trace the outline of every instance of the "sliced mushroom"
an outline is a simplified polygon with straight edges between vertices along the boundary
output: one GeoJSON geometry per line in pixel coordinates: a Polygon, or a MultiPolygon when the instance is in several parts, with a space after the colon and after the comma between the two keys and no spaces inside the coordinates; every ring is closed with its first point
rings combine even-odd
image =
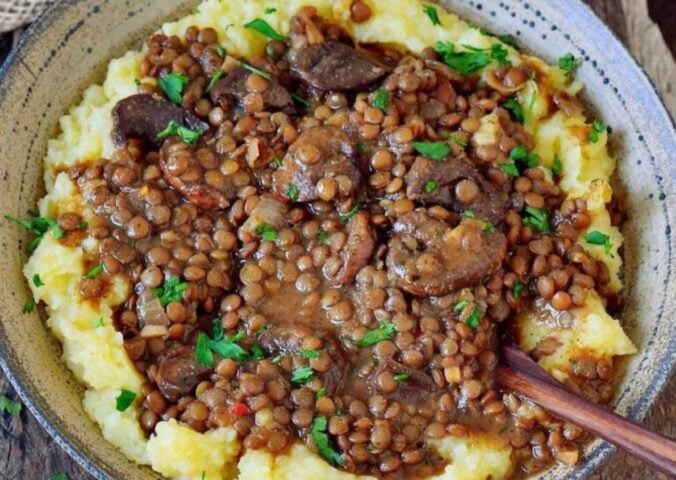
{"type": "Polygon", "coordinates": [[[291,69],[293,74],[310,85],[321,90],[344,91],[363,87],[380,78],[387,73],[386,68],[365,54],[343,43],[334,41],[327,41],[323,43],[306,45],[298,50],[290,50],[291,69]]]}
{"type": "Polygon", "coordinates": [[[502,233],[493,229],[487,229],[484,222],[473,219],[465,219],[455,228],[428,216],[424,210],[420,209],[403,216],[394,226],[395,235],[390,241],[386,261],[389,269],[399,286],[410,293],[420,296],[444,295],[456,290],[478,284],[501,264],[506,255],[507,241],[502,233]]]}
{"type": "Polygon", "coordinates": [[[208,130],[209,125],[180,107],[168,101],[154,97],[148,94],[136,94],[121,100],[116,104],[112,111],[113,123],[113,139],[117,145],[123,147],[129,138],[141,138],[146,139],[157,147],[162,144],[162,140],[157,138],[158,134],[164,130],[173,121],[186,128],[204,131],[208,130]]]}
{"type": "Polygon", "coordinates": [[[206,210],[221,210],[227,208],[230,204],[230,200],[236,198],[237,188],[230,177],[224,176],[219,170],[214,170],[207,177],[192,148],[184,142],[178,142],[169,140],[160,148],[159,165],[166,181],[191,203],[206,210]]]}
{"type": "Polygon", "coordinates": [[[376,236],[370,224],[370,215],[364,211],[360,211],[350,219],[347,225],[348,237],[347,242],[342,251],[341,256],[343,260],[343,265],[334,279],[334,284],[341,286],[350,286],[354,281],[355,277],[361,268],[367,265],[374,251],[376,236]]]}
{"type": "Polygon", "coordinates": [[[173,351],[160,360],[158,369],[155,380],[160,391],[164,397],[173,402],[178,400],[182,396],[190,393],[196,385],[208,375],[210,369],[196,363],[195,358],[195,353],[193,347],[182,347],[173,351]]]}
{"type": "Polygon", "coordinates": [[[311,202],[320,198],[316,186],[319,180],[328,178],[343,181],[343,192],[338,192],[337,196],[347,197],[357,190],[362,177],[359,169],[355,163],[356,149],[354,144],[347,135],[336,127],[326,126],[310,128],[302,132],[297,139],[290,147],[280,168],[275,171],[273,178],[273,189],[280,195],[299,202],[311,202]]]}
{"type": "Polygon", "coordinates": [[[438,389],[438,387],[432,377],[419,370],[408,367],[396,361],[390,357],[386,357],[379,362],[378,367],[371,375],[370,380],[371,388],[374,393],[383,394],[377,387],[377,381],[378,375],[384,372],[389,372],[393,374],[405,375],[405,378],[398,384],[398,388],[392,392],[384,395],[388,398],[408,404],[418,404],[438,389]]]}
{"type": "MultiPolygon", "coordinates": [[[[242,105],[245,97],[250,93],[247,88],[246,83],[247,79],[252,73],[242,68],[230,73],[225,77],[217,81],[213,86],[210,92],[210,96],[213,102],[217,104],[224,104],[225,101],[231,104],[242,105]]],[[[288,91],[274,79],[268,80],[268,88],[262,94],[266,111],[283,111],[290,114],[295,113],[295,108],[292,97],[288,91]]]]}
{"type": "Polygon", "coordinates": [[[503,220],[505,211],[509,204],[509,197],[503,190],[488,181],[463,159],[452,157],[440,162],[435,161],[422,157],[418,157],[405,177],[408,197],[423,204],[440,204],[459,213],[470,210],[480,219],[484,219],[496,225],[500,224],[503,220]],[[475,199],[468,201],[458,194],[458,189],[467,186],[469,181],[469,187],[477,189],[475,199]],[[462,180],[466,182],[458,187],[462,180]]]}

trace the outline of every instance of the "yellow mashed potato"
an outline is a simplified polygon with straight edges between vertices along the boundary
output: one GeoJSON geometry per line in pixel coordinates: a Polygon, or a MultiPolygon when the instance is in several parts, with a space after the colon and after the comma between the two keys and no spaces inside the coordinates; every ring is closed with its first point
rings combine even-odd
{"type": "MultiPolygon", "coordinates": [[[[218,480],[232,478],[247,480],[355,479],[359,477],[335,469],[303,445],[295,444],[286,454],[275,457],[264,451],[247,451],[237,460],[240,448],[234,429],[222,428],[201,434],[173,421],[158,423],[155,434],[146,440],[138,423],[138,407],[117,412],[114,401],[122,388],[138,393],[144,380],[134,368],[123,347],[122,336],[111,324],[112,309],[124,302],[132,287],[120,277],[115,277],[109,295],[96,306],[79,300],[78,288],[88,254],[98,249],[97,240],[88,238],[78,247],[63,246],[48,233],[24,268],[27,279],[39,273],[44,285],[37,288],[30,282],[35,299],[48,305],[48,326],[64,345],[64,359],[77,378],[87,386],[83,406],[109,441],[135,462],[147,465],[168,478],[218,480]]],[[[419,0],[367,0],[374,14],[365,24],[353,24],[348,16],[350,0],[250,0],[238,2],[206,0],[189,17],[161,26],[163,33],[181,35],[189,25],[215,28],[224,47],[234,54],[249,56],[261,52],[265,39],[242,26],[247,22],[263,15],[266,8],[275,7],[277,12],[264,16],[273,27],[286,34],[291,16],[303,5],[314,5],[322,16],[342,25],[358,42],[380,42],[396,44],[417,53],[441,40],[487,48],[498,41],[449,13],[438,10],[443,27],[430,27],[419,0]]],[[[544,75],[540,83],[531,82],[518,96],[526,115],[526,129],[534,136],[536,152],[545,166],[551,166],[555,154],[562,160],[561,187],[570,198],[586,198],[593,221],[589,228],[609,234],[613,246],[609,256],[601,246],[583,244],[593,257],[608,264],[612,290],[622,289],[620,274],[622,262],[617,252],[623,239],[619,229],[612,227],[605,207],[613,194],[608,183],[616,162],[607,152],[605,132],[597,143],[590,143],[586,137],[590,127],[582,115],[550,114],[548,96],[561,89],[574,95],[583,87],[577,82],[569,82],[562,71],[504,45],[513,64],[534,63],[544,75]]],[[[90,216],[72,181],[60,170],[113,155],[111,108],[121,99],[135,93],[143,52],[131,52],[110,62],[104,84],[87,87],[81,103],[60,119],[60,136],[50,141],[44,165],[47,195],[39,204],[41,215],[53,218],[66,211],[80,211],[86,220],[90,216]]],[[[565,327],[540,320],[535,314],[524,314],[518,320],[522,349],[531,350],[544,338],[555,337],[562,345],[554,354],[540,359],[541,365],[563,381],[570,370],[570,361],[583,353],[601,360],[637,351],[616,320],[607,314],[599,295],[590,295],[586,305],[572,310],[572,326],[565,327]]],[[[464,438],[449,437],[435,442],[434,446],[450,463],[435,480],[499,480],[512,472],[511,448],[497,436],[476,433],[464,438]]],[[[475,144],[490,143],[499,133],[499,123],[486,116],[474,139],[475,144]]]]}

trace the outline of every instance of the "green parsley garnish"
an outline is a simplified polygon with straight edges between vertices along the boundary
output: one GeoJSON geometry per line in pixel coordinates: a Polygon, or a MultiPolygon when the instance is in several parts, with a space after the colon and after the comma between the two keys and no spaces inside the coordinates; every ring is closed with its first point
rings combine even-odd
{"type": "Polygon", "coordinates": [[[116,410],[123,412],[127,410],[132,404],[136,398],[136,393],[126,389],[121,389],[120,393],[116,399],[116,410]]]}
{"type": "Polygon", "coordinates": [[[316,398],[318,398],[322,397],[326,395],[326,389],[325,387],[321,387],[316,393],[316,398]]]}
{"type": "Polygon", "coordinates": [[[482,312],[480,308],[481,307],[476,306],[472,311],[468,318],[467,318],[465,322],[470,328],[474,330],[478,327],[482,312]]]}
{"type": "Polygon", "coordinates": [[[217,54],[221,57],[225,57],[227,50],[221,45],[216,45],[215,48],[217,54]]]}
{"type": "MultiPolygon", "coordinates": [[[[28,243],[27,250],[29,253],[35,250],[47,231],[51,231],[53,236],[56,240],[63,238],[65,234],[54,220],[44,217],[35,217],[27,220],[6,215],[5,219],[9,220],[22,226],[27,230],[35,234],[35,237],[28,243]]],[[[36,212],[28,212],[32,214],[36,212]]]]}
{"type": "Polygon", "coordinates": [[[413,148],[421,155],[435,161],[442,161],[450,154],[450,148],[448,144],[444,142],[412,142],[413,148]]]}
{"type": "Polygon", "coordinates": [[[500,41],[516,49],[518,49],[518,47],[516,39],[513,35],[509,34],[505,34],[497,37],[500,41]]]}
{"type": "Polygon", "coordinates": [[[427,194],[430,194],[437,190],[438,186],[437,182],[434,180],[428,180],[423,186],[423,192],[427,194]]]}
{"type": "Polygon", "coordinates": [[[462,46],[467,50],[459,52],[455,50],[455,46],[452,42],[444,41],[440,41],[434,44],[435,51],[441,55],[447,65],[462,74],[467,75],[482,69],[491,63],[491,61],[496,61],[499,65],[508,66],[512,64],[507,58],[508,51],[499,43],[494,44],[488,49],[482,49],[466,45],[462,46]]]}
{"type": "Polygon", "coordinates": [[[180,302],[183,298],[183,293],[187,290],[188,284],[180,281],[180,278],[176,276],[172,276],[166,280],[163,286],[152,289],[152,293],[158,297],[162,305],[165,306],[173,302],[180,302]]]}
{"type": "Polygon", "coordinates": [[[590,244],[594,245],[603,246],[606,254],[612,257],[611,251],[613,244],[610,240],[610,236],[599,231],[589,231],[584,237],[585,241],[590,244]]]}
{"type": "Polygon", "coordinates": [[[529,168],[535,168],[538,164],[538,158],[536,154],[528,152],[525,146],[521,145],[513,148],[510,152],[510,158],[515,162],[519,162],[524,163],[529,168]]]}
{"type": "Polygon", "coordinates": [[[368,143],[359,141],[357,144],[358,151],[363,154],[364,154],[368,153],[370,148],[368,144],[368,143]]]}
{"type": "Polygon", "coordinates": [[[272,7],[267,7],[264,11],[265,14],[272,14],[276,12],[277,10],[276,8],[272,7]]]}
{"type": "Polygon", "coordinates": [[[103,264],[99,263],[90,269],[85,275],[85,277],[89,279],[93,279],[99,276],[104,272],[104,268],[103,264]]]}
{"type": "Polygon", "coordinates": [[[382,341],[391,339],[394,335],[396,331],[394,324],[387,320],[383,320],[378,328],[366,331],[365,335],[354,343],[359,347],[370,347],[382,341]]]}
{"type": "Polygon", "coordinates": [[[447,138],[457,145],[458,145],[462,147],[466,147],[468,144],[466,140],[456,135],[452,134],[447,134],[447,138]]]}
{"type": "Polygon", "coordinates": [[[294,92],[293,92],[289,95],[291,95],[292,99],[296,101],[298,103],[307,108],[312,108],[315,106],[313,102],[309,100],[294,92]]]}
{"type": "Polygon", "coordinates": [[[346,224],[347,224],[352,217],[357,214],[360,209],[361,209],[361,204],[357,203],[344,215],[340,215],[340,219],[341,223],[346,224]]]}
{"type": "Polygon", "coordinates": [[[163,139],[170,136],[177,135],[181,137],[181,139],[190,145],[194,145],[203,133],[200,129],[193,130],[186,128],[173,120],[169,122],[166,128],[157,134],[157,139],[163,139]]]}
{"type": "Polygon", "coordinates": [[[328,423],[326,416],[317,416],[313,421],[311,428],[311,436],[320,455],[328,462],[332,465],[342,466],[344,464],[344,460],[340,453],[331,447],[327,431],[328,423]]]}
{"type": "Polygon", "coordinates": [[[386,112],[389,105],[390,97],[390,93],[381,87],[376,90],[374,98],[371,104],[374,107],[379,109],[384,112],[386,112]]]}
{"type": "Polygon", "coordinates": [[[562,163],[560,157],[557,155],[555,155],[553,160],[552,173],[554,176],[558,176],[561,174],[562,170],[562,163]]]}
{"type": "Polygon", "coordinates": [[[225,337],[222,325],[218,319],[214,319],[212,338],[209,338],[205,333],[199,332],[195,348],[195,359],[198,364],[207,367],[213,366],[214,362],[213,352],[225,359],[233,359],[240,362],[250,359],[256,360],[263,359],[262,350],[249,352],[238,344],[246,336],[242,331],[230,337],[225,337]]]}
{"type": "Polygon", "coordinates": [[[473,211],[469,210],[465,210],[462,214],[462,217],[472,219],[476,217],[475,213],[473,211]]]}
{"type": "Polygon", "coordinates": [[[20,415],[22,408],[21,404],[12,400],[8,397],[4,395],[0,395],[0,413],[6,412],[14,416],[20,415]]]}
{"type": "Polygon", "coordinates": [[[104,326],[104,322],[103,317],[98,317],[92,322],[93,328],[98,328],[104,326]]]}
{"type": "Polygon", "coordinates": [[[258,343],[254,343],[250,348],[250,359],[254,361],[258,361],[264,359],[265,357],[264,353],[261,347],[258,343]]]}
{"type": "Polygon", "coordinates": [[[579,65],[579,61],[574,57],[572,53],[568,53],[558,59],[558,64],[559,68],[565,72],[567,76],[571,76],[572,74],[579,65]]]}
{"type": "Polygon", "coordinates": [[[311,359],[316,358],[320,356],[321,352],[322,351],[314,349],[312,350],[304,350],[302,353],[302,358],[307,359],[311,359]]]}
{"type": "Polygon", "coordinates": [[[517,122],[523,124],[525,120],[523,109],[520,103],[515,99],[509,99],[503,104],[503,108],[504,108],[511,112],[512,115],[517,122]]]}
{"type": "Polygon", "coordinates": [[[45,285],[41,278],[39,274],[34,274],[32,278],[32,282],[34,285],[34,286],[39,288],[40,287],[45,285]]]}
{"type": "Polygon", "coordinates": [[[512,290],[512,294],[515,299],[519,298],[521,295],[525,287],[524,284],[523,284],[519,282],[515,282],[513,285],[512,290]]]}
{"type": "Polygon", "coordinates": [[[434,6],[430,5],[424,5],[423,8],[423,12],[427,15],[431,22],[434,26],[442,25],[438,15],[437,9],[434,6]]]}
{"type": "Polygon", "coordinates": [[[244,27],[256,31],[272,40],[281,41],[285,41],[289,38],[280,34],[266,21],[258,18],[257,18],[245,24],[244,27]]]}
{"type": "Polygon", "coordinates": [[[275,156],[271,162],[272,166],[276,168],[280,168],[283,164],[283,160],[279,156],[275,156]]]}
{"type": "Polygon", "coordinates": [[[526,206],[524,210],[525,216],[522,221],[524,225],[542,233],[550,233],[549,216],[547,211],[543,209],[539,209],[531,206],[526,206]]]}
{"type": "Polygon", "coordinates": [[[22,308],[22,313],[29,313],[33,311],[36,305],[34,300],[31,298],[26,302],[22,308]]]}
{"type": "Polygon", "coordinates": [[[498,165],[499,169],[509,176],[516,177],[520,176],[519,175],[519,171],[515,164],[513,163],[503,163],[498,165]]]}
{"type": "Polygon", "coordinates": [[[257,234],[266,241],[272,242],[277,240],[279,236],[278,233],[272,225],[265,223],[260,225],[255,228],[255,233],[257,234]]]}
{"type": "Polygon", "coordinates": [[[406,380],[410,377],[410,375],[406,373],[398,373],[394,375],[393,374],[393,379],[397,382],[402,382],[406,380]]]}
{"type": "Polygon", "coordinates": [[[299,191],[298,187],[294,184],[290,183],[287,188],[286,196],[292,201],[296,201],[298,199],[299,195],[299,191]]]}
{"type": "Polygon", "coordinates": [[[453,308],[453,313],[458,314],[462,313],[469,303],[470,302],[466,300],[462,300],[458,302],[457,302],[453,308]]]}
{"type": "Polygon", "coordinates": [[[206,89],[206,92],[209,93],[212,89],[216,82],[224,76],[224,72],[221,70],[217,70],[211,77],[206,89]]]}
{"type": "Polygon", "coordinates": [[[598,142],[599,138],[599,134],[603,133],[607,128],[599,121],[595,120],[592,125],[591,131],[589,133],[587,138],[590,142],[594,143],[598,142]]]}
{"type": "Polygon", "coordinates": [[[184,89],[189,81],[188,77],[182,74],[176,73],[169,73],[159,78],[159,84],[160,88],[169,100],[178,105],[181,105],[183,100],[182,95],[184,89]]]}
{"type": "Polygon", "coordinates": [[[315,236],[316,240],[322,244],[327,244],[328,242],[329,234],[326,230],[322,229],[319,229],[316,234],[315,236]]]}
{"type": "Polygon", "coordinates": [[[314,372],[311,366],[300,366],[292,371],[291,381],[296,384],[301,385],[305,384],[314,379],[314,372]]]}
{"type": "Polygon", "coordinates": [[[198,335],[195,348],[195,359],[197,364],[207,367],[211,367],[214,363],[213,353],[209,347],[209,339],[205,333],[201,332],[198,335]]]}
{"type": "Polygon", "coordinates": [[[282,355],[278,355],[274,357],[273,357],[271,361],[271,362],[275,364],[279,364],[280,363],[282,359],[282,355]]]}
{"type": "Polygon", "coordinates": [[[270,73],[253,66],[243,61],[240,61],[240,65],[243,69],[244,68],[252,73],[256,74],[267,80],[272,80],[272,76],[270,73]]]}
{"type": "Polygon", "coordinates": [[[484,232],[491,234],[496,232],[496,228],[495,227],[492,223],[487,222],[484,224],[483,231],[484,232]]]}

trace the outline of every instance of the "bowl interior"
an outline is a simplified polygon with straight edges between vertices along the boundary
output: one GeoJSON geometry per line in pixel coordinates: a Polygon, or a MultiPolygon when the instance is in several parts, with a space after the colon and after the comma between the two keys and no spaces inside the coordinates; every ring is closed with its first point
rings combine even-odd
{"type": "MultiPolygon", "coordinates": [[[[630,219],[625,223],[625,254],[626,307],[622,321],[640,352],[624,363],[625,373],[619,385],[614,407],[621,414],[640,420],[669,375],[676,360],[676,338],[673,334],[676,292],[672,287],[674,256],[671,229],[675,213],[676,149],[673,125],[647,78],[614,36],[580,1],[571,0],[564,10],[556,0],[540,1],[536,7],[521,0],[502,1],[440,0],[441,4],[498,34],[511,33],[532,52],[552,62],[568,51],[585,60],[578,74],[587,86],[587,101],[614,130],[612,151],[619,160],[617,187],[624,197],[630,219]]],[[[190,0],[158,0],[147,2],[96,0],[64,0],[30,30],[21,47],[4,68],[0,86],[0,124],[4,135],[0,144],[0,177],[4,185],[0,194],[1,214],[22,215],[43,195],[41,162],[46,152],[47,139],[57,133],[57,119],[81,98],[82,89],[89,83],[102,80],[108,60],[142,44],[143,37],[165,21],[185,15],[197,2],[190,0]]],[[[0,288],[0,363],[33,413],[56,439],[97,478],[159,478],[147,469],[135,466],[107,443],[84,412],[81,402],[82,390],[61,361],[58,343],[48,333],[37,313],[23,315],[20,310],[30,295],[21,272],[25,257],[26,236],[5,222],[0,230],[0,242],[8,255],[0,257],[0,267],[6,277],[0,288]]],[[[576,479],[588,476],[613,451],[609,445],[597,440],[588,446],[583,463],[572,469],[554,469],[541,476],[548,479],[576,479]]]]}

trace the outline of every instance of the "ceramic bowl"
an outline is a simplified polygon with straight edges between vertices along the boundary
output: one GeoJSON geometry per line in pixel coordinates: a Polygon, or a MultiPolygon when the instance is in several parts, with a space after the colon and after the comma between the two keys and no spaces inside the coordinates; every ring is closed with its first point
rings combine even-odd
{"type": "MultiPolygon", "coordinates": [[[[586,100],[613,129],[612,151],[619,160],[616,187],[626,202],[629,218],[625,226],[626,302],[623,323],[640,352],[626,362],[613,407],[621,414],[640,421],[670,375],[676,359],[676,290],[673,286],[675,261],[671,226],[676,215],[676,144],[673,123],[645,74],[610,31],[587,7],[577,0],[567,0],[563,10],[559,0],[541,0],[531,3],[524,0],[443,0],[443,4],[467,18],[499,34],[512,33],[526,49],[552,62],[568,51],[585,60],[577,75],[587,84],[586,100]]],[[[180,0],[133,1],[129,0],[62,0],[29,29],[20,46],[2,69],[0,85],[0,209],[2,214],[23,215],[43,193],[41,165],[48,139],[57,132],[57,119],[79,100],[85,85],[102,80],[105,65],[112,58],[141,45],[144,37],[165,21],[185,15],[197,2],[180,0]]],[[[5,273],[0,288],[0,363],[26,405],[59,444],[97,478],[142,479],[158,478],[151,472],[128,461],[104,439],[80,406],[82,390],[59,358],[59,345],[48,333],[38,314],[21,314],[21,307],[30,296],[21,272],[25,259],[25,235],[4,222],[0,230],[0,241],[5,253],[0,258],[0,271],[5,273]]],[[[540,476],[547,479],[580,479],[586,477],[610,456],[613,447],[597,440],[587,447],[582,462],[573,469],[556,468],[540,476]]]]}

